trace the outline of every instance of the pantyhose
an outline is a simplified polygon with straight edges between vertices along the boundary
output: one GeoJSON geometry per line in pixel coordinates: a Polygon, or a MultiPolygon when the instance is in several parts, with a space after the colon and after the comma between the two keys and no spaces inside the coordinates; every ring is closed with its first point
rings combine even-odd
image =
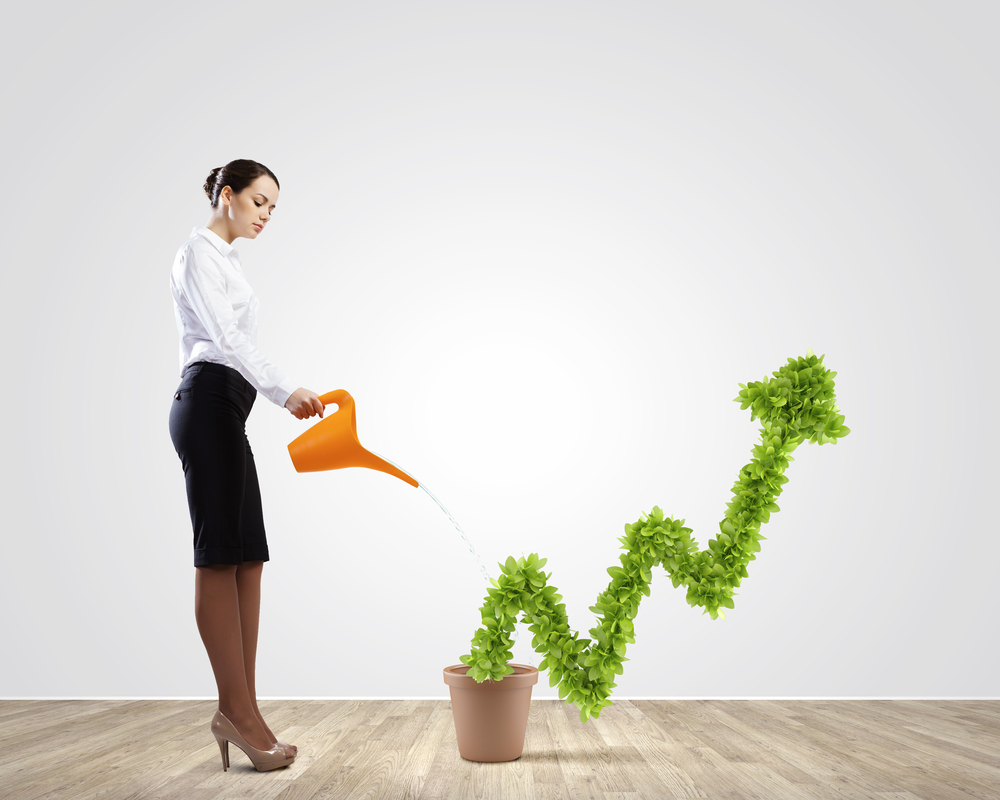
{"type": "Polygon", "coordinates": [[[219,696],[219,709],[228,717],[251,746],[264,750],[270,749],[277,740],[264,721],[257,705],[255,685],[255,663],[258,635],[260,604],[260,584],[264,561],[249,561],[239,565],[215,565],[196,567],[195,596],[195,614],[198,627],[215,675],[219,696]]]}

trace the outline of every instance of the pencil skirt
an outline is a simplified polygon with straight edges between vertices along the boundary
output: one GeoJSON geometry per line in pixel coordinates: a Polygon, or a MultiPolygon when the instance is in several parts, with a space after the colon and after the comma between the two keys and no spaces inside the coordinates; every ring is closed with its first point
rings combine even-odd
{"type": "Polygon", "coordinates": [[[244,426],[256,397],[256,389],[236,370],[224,365],[206,362],[194,362],[186,367],[172,401],[169,417],[169,432],[184,471],[188,503],[193,530],[194,567],[216,564],[240,565],[245,561],[269,559],[257,473],[251,448],[244,426]]]}

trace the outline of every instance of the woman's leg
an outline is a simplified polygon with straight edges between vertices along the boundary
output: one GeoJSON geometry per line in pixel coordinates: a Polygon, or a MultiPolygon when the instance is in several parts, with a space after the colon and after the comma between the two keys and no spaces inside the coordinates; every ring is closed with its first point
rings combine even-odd
{"type": "MultiPolygon", "coordinates": [[[[240,625],[242,634],[244,670],[250,702],[254,712],[272,742],[276,742],[277,738],[265,723],[257,703],[255,685],[255,661],[258,638],[260,602],[260,585],[264,561],[246,561],[236,569],[236,582],[239,600],[240,625]]],[[[292,746],[293,752],[298,749],[292,746]]]]}
{"type": "Polygon", "coordinates": [[[271,750],[273,741],[256,715],[256,699],[252,700],[246,674],[237,572],[238,566],[217,564],[196,568],[195,611],[198,628],[212,664],[219,692],[219,708],[233,723],[249,745],[262,750],[271,750]]]}

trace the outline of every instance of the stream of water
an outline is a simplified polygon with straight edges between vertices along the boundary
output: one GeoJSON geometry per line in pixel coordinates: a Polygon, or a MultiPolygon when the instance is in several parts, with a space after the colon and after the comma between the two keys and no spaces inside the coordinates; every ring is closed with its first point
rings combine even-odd
{"type": "MultiPolygon", "coordinates": [[[[470,553],[478,564],[488,588],[492,588],[491,577],[477,551],[474,546],[458,523],[445,507],[427,488],[425,484],[417,479],[392,461],[379,454],[368,451],[381,458],[417,481],[419,485],[434,501],[441,509],[454,526],[467,546],[470,553]]],[[[519,631],[516,624],[510,638],[516,643],[519,637],[519,631]]],[[[528,664],[535,667],[533,650],[528,657],[528,664]]]]}

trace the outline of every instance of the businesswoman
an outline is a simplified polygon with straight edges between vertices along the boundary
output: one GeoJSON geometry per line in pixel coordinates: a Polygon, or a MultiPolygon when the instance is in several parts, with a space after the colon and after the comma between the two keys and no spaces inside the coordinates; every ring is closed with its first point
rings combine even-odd
{"type": "Polygon", "coordinates": [[[264,562],[269,560],[257,473],[244,425],[258,393],[301,420],[324,413],[318,395],[293,383],[256,349],[258,301],[243,272],[233,241],[241,237],[255,239],[269,222],[277,203],[279,184],[271,170],[255,161],[240,159],[212,171],[203,187],[212,203],[206,226],[197,226],[176,254],[169,279],[180,341],[181,381],[171,401],[168,430],[182,464],[193,531],[196,621],[214,672],[220,700],[210,727],[219,744],[224,770],[229,766],[229,742],[241,748],[260,771],[283,767],[293,761],[298,748],[277,739],[265,722],[256,703],[255,662],[258,633],[261,576],[264,562]]]}

